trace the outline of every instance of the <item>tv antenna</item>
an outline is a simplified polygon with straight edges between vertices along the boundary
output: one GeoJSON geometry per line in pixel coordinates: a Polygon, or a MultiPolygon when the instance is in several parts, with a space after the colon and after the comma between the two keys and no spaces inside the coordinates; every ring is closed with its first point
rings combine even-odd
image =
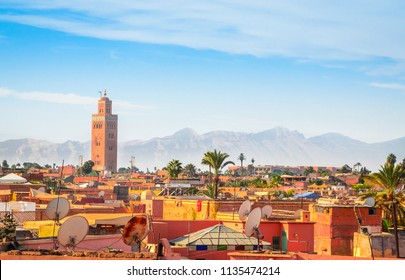
{"type": "Polygon", "coordinates": [[[269,219],[271,215],[273,210],[271,206],[269,205],[267,205],[263,207],[261,212],[262,214],[261,218],[264,219],[269,219]]]}
{"type": "Polygon", "coordinates": [[[262,212],[261,208],[257,207],[258,208],[253,209],[248,216],[245,225],[245,232],[246,236],[251,237],[253,236],[257,238],[258,243],[257,244],[258,251],[261,251],[260,244],[260,239],[263,239],[263,235],[260,233],[259,228],[262,216],[262,212]]]}
{"type": "Polygon", "coordinates": [[[131,218],[126,224],[123,229],[122,236],[123,240],[126,245],[131,246],[137,247],[139,252],[141,251],[141,243],[143,239],[145,239],[150,229],[150,223],[149,218],[147,214],[138,214],[131,218]]]}
{"type": "Polygon", "coordinates": [[[59,243],[66,248],[71,248],[74,252],[74,248],[85,238],[87,234],[89,229],[89,225],[87,219],[81,216],[75,216],[66,220],[61,226],[59,230],[57,238],[59,243]]]}
{"type": "Polygon", "coordinates": [[[242,221],[244,221],[248,216],[250,212],[251,208],[251,202],[249,200],[245,200],[241,205],[238,212],[239,218],[242,221]]]}

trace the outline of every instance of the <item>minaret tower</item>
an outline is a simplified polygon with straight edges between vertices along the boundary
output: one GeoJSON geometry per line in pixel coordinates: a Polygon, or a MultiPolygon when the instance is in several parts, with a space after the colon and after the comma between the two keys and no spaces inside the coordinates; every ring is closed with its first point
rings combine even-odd
{"type": "Polygon", "coordinates": [[[117,143],[118,121],[118,116],[113,114],[112,113],[112,101],[107,96],[106,89],[104,95],[98,102],[98,113],[92,115],[92,131],[91,154],[91,158],[94,163],[93,170],[102,171],[102,170],[117,172],[117,143]]]}

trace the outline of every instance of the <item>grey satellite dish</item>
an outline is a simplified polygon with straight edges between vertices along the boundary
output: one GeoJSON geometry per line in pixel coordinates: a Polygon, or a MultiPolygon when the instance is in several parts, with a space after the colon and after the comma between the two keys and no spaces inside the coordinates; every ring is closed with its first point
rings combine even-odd
{"type": "Polygon", "coordinates": [[[257,235],[262,215],[261,210],[262,209],[258,207],[254,209],[253,209],[248,216],[245,226],[245,232],[246,236],[250,237],[254,235],[256,233],[257,235]]]}
{"type": "Polygon", "coordinates": [[[46,192],[46,191],[45,187],[41,187],[37,190],[41,192],[46,192]]]}
{"type": "Polygon", "coordinates": [[[129,197],[131,201],[132,199],[134,201],[135,199],[136,201],[138,196],[136,194],[132,193],[132,195],[131,193],[129,197]]]}
{"type": "Polygon", "coordinates": [[[257,238],[257,250],[261,252],[262,249],[260,245],[260,239],[264,238],[262,234],[260,233],[259,229],[260,221],[261,223],[262,212],[261,208],[257,207],[258,208],[253,209],[250,213],[245,224],[245,235],[249,237],[253,237],[253,236],[257,238]]]}
{"type": "Polygon", "coordinates": [[[284,198],[284,194],[282,193],[281,193],[278,198],[280,199],[280,200],[284,198]]]}
{"type": "Polygon", "coordinates": [[[244,221],[249,214],[251,209],[251,202],[249,200],[245,200],[241,205],[238,212],[239,218],[242,221],[244,221]]]}
{"type": "Polygon", "coordinates": [[[49,219],[55,220],[58,223],[60,219],[64,218],[68,213],[70,209],[70,204],[68,200],[66,198],[62,197],[52,199],[48,205],[47,204],[46,210],[45,212],[49,219]]]}
{"type": "Polygon", "coordinates": [[[100,191],[98,194],[98,197],[104,197],[105,193],[104,191],[100,191]]]}
{"type": "Polygon", "coordinates": [[[374,207],[375,203],[375,202],[374,198],[370,197],[369,197],[364,201],[364,205],[370,207],[374,207]]]}
{"type": "Polygon", "coordinates": [[[262,210],[262,219],[268,219],[271,215],[273,210],[271,206],[269,205],[267,205],[263,207],[262,210]]]}
{"type": "Polygon", "coordinates": [[[85,238],[87,234],[89,229],[89,225],[87,219],[81,216],[75,216],[66,220],[61,226],[58,232],[57,238],[59,243],[65,247],[70,248],[74,248],[78,244],[85,238]]]}

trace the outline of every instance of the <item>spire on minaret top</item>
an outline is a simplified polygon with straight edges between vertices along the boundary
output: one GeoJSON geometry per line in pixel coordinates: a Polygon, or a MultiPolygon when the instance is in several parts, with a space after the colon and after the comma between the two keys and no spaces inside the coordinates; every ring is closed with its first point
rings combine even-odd
{"type": "Polygon", "coordinates": [[[106,88],[104,92],[104,97],[108,96],[107,95],[106,88]]]}

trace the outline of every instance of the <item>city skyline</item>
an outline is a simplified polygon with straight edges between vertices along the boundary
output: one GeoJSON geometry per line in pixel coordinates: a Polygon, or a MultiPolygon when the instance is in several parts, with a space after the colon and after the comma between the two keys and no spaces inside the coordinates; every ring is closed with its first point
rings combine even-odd
{"type": "Polygon", "coordinates": [[[91,139],[91,114],[96,110],[100,92],[106,91],[113,104],[113,110],[119,117],[118,141],[143,140],[170,135],[188,126],[200,134],[220,130],[253,133],[280,126],[299,131],[308,137],[334,132],[369,143],[391,140],[405,136],[405,129],[402,124],[402,106],[405,102],[405,30],[404,3],[397,1],[366,4],[361,1],[346,1],[335,4],[313,1],[304,4],[297,1],[279,3],[262,1],[237,2],[212,1],[206,4],[195,1],[160,1],[151,3],[147,1],[98,1],[96,6],[92,1],[21,1],[17,4],[7,0],[0,3],[0,107],[2,113],[0,141],[22,138],[32,138],[58,142],[70,140],[85,142],[91,139]]]}

